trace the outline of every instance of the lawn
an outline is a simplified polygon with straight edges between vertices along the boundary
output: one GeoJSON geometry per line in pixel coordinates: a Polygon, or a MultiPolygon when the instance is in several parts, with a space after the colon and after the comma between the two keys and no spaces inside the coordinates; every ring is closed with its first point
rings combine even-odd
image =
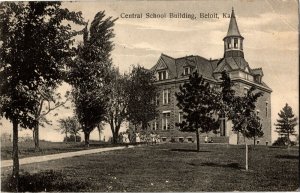
{"type": "MultiPolygon", "coordinates": [[[[192,192],[195,191],[295,191],[299,186],[299,177],[298,173],[299,155],[297,148],[290,149],[274,148],[263,146],[249,149],[249,171],[244,170],[245,161],[244,158],[245,151],[243,146],[220,145],[214,144],[201,144],[201,152],[194,152],[195,144],[180,144],[174,143],[149,146],[145,145],[133,148],[95,154],[21,166],[23,172],[31,172],[24,175],[31,178],[30,183],[37,183],[31,186],[37,186],[42,189],[28,189],[27,191],[33,190],[44,191],[94,191],[98,192],[113,191],[123,192],[128,191],[134,192],[173,191],[179,192],[186,191],[192,192]],[[45,187],[39,182],[48,182],[45,187]]],[[[11,168],[2,168],[2,191],[8,191],[5,187],[7,177],[11,172],[11,168]]]]}
{"type": "MultiPolygon", "coordinates": [[[[60,153],[75,151],[84,150],[85,148],[84,142],[67,142],[69,143],[63,142],[52,142],[40,140],[40,151],[35,151],[34,144],[34,142],[32,141],[23,142],[19,142],[19,158],[44,155],[60,153]]],[[[1,160],[7,160],[12,159],[12,143],[1,143],[1,160]]],[[[90,148],[95,148],[108,147],[115,146],[115,145],[105,142],[91,141],[90,148]]]]}

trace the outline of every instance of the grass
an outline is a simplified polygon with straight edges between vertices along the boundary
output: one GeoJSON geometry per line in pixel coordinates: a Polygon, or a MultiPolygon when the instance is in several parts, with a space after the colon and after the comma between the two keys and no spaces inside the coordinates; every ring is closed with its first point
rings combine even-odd
{"type": "MultiPolygon", "coordinates": [[[[86,149],[84,143],[85,142],[67,142],[69,143],[63,142],[52,142],[40,140],[40,151],[35,151],[34,144],[34,142],[32,141],[23,142],[19,142],[19,158],[23,158],[27,157],[44,155],[60,153],[76,151],[82,150],[86,149]]],[[[12,143],[1,143],[1,160],[7,160],[12,159],[12,143]]],[[[91,141],[90,144],[90,148],[110,147],[115,145],[105,142],[91,141]]]]}
{"type": "MultiPolygon", "coordinates": [[[[255,150],[249,147],[249,171],[244,170],[245,161],[244,158],[244,146],[237,146],[209,144],[201,144],[201,152],[194,152],[195,144],[163,144],[152,146],[144,146],[108,152],[39,163],[21,166],[23,173],[39,174],[45,171],[51,170],[63,174],[64,184],[70,184],[75,181],[83,184],[79,190],[89,192],[95,191],[99,192],[110,191],[152,192],[163,191],[174,191],[178,192],[187,191],[191,192],[196,191],[295,191],[299,186],[299,181],[298,168],[299,158],[298,149],[294,148],[293,149],[271,148],[263,146],[256,147],[255,150]]],[[[5,184],[8,177],[11,172],[11,168],[2,168],[2,191],[7,191],[5,184]]],[[[45,188],[52,191],[60,191],[67,190],[63,188],[65,186],[56,186],[58,180],[53,180],[52,184],[45,188]]],[[[33,191],[31,188],[23,191],[33,191]]]]}

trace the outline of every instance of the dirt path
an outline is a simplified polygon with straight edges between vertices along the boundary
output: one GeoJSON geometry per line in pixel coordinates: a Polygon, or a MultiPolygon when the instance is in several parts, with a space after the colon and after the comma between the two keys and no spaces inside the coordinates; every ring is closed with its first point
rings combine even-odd
{"type": "MultiPolygon", "coordinates": [[[[33,163],[42,162],[46,161],[59,159],[72,157],[85,155],[87,154],[91,154],[109,151],[118,150],[126,148],[132,148],[135,146],[129,146],[127,147],[116,147],[100,148],[96,149],[84,150],[72,152],[63,153],[55,154],[40,156],[29,157],[20,159],[19,162],[20,165],[29,164],[33,163]]],[[[1,160],[1,168],[5,167],[9,167],[13,165],[13,161],[11,160],[1,160]]]]}

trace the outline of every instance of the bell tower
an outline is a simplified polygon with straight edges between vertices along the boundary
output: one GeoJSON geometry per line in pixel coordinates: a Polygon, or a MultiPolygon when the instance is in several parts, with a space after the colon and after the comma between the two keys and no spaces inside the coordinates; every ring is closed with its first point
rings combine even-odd
{"type": "Polygon", "coordinates": [[[232,7],[232,11],[229,26],[227,34],[223,39],[224,43],[224,57],[244,57],[243,48],[243,41],[244,37],[241,36],[238,28],[234,12],[234,10],[232,7]]]}

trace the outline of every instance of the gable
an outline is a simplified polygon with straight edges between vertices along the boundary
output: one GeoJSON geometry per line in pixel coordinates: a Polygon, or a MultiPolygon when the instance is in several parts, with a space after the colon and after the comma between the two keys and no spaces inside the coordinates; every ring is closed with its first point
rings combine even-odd
{"type": "Polygon", "coordinates": [[[162,70],[167,69],[167,65],[164,63],[162,59],[160,59],[157,64],[156,70],[162,70]]]}
{"type": "Polygon", "coordinates": [[[249,67],[247,65],[245,68],[245,72],[249,73],[249,67]]]}
{"type": "Polygon", "coordinates": [[[222,71],[224,71],[224,70],[228,72],[228,71],[232,70],[230,66],[227,64],[225,64],[222,71]]]}

